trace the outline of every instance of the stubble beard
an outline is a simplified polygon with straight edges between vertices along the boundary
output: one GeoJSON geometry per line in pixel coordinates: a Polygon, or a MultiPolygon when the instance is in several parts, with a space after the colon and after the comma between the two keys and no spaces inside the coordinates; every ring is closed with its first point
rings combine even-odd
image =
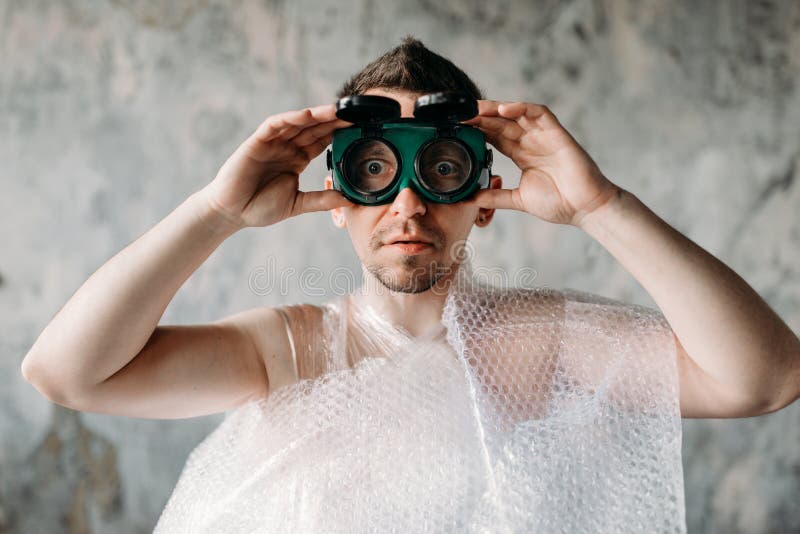
{"type": "Polygon", "coordinates": [[[394,292],[413,294],[428,291],[440,279],[449,272],[448,267],[437,260],[423,262],[414,256],[405,256],[400,259],[400,267],[393,267],[382,264],[372,263],[367,264],[366,268],[382,286],[394,292]]]}

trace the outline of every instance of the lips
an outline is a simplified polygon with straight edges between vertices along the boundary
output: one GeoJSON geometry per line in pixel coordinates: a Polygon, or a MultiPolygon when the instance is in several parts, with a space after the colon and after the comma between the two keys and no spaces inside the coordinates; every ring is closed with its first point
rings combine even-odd
{"type": "Polygon", "coordinates": [[[406,255],[416,255],[429,253],[434,250],[433,245],[425,242],[417,241],[406,241],[399,240],[385,246],[406,255]]]}
{"type": "Polygon", "coordinates": [[[411,244],[423,244],[432,245],[432,242],[423,238],[420,236],[413,236],[403,235],[401,236],[397,236],[388,240],[387,244],[394,244],[398,243],[411,244]]]}

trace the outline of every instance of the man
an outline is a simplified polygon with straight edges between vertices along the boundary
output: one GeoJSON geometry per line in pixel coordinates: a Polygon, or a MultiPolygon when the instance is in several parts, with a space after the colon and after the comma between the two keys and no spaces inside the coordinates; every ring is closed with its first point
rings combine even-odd
{"type": "MultiPolygon", "coordinates": [[[[336,118],[333,104],[269,116],[226,161],[214,179],[94,273],[49,323],[23,360],[22,374],[49,400],[77,410],[146,418],[187,418],[240,408],[194,454],[159,525],[165,531],[252,531],[260,527],[283,531],[368,531],[394,529],[401,520],[410,529],[465,531],[605,531],[664,529],[682,531],[679,427],[670,411],[655,415],[646,401],[674,394],[670,377],[661,382],[643,372],[623,375],[622,396],[630,383],[652,397],[622,397],[642,404],[643,420],[621,402],[614,411],[591,393],[555,419],[526,417],[509,437],[480,417],[473,419],[469,403],[480,411],[474,392],[465,396],[462,382],[442,379],[465,374],[432,352],[423,354],[409,384],[402,382],[402,365],[393,370],[373,364],[367,370],[387,370],[382,389],[369,389],[369,372],[335,382],[307,381],[297,394],[290,385],[321,374],[307,364],[322,348],[310,334],[319,327],[317,308],[306,304],[287,324],[278,308],[253,308],[205,325],[157,325],[165,309],[180,286],[225,239],[242,228],[267,226],[307,212],[329,210],[337,227],[347,229],[365,272],[364,291],[351,299],[385,319],[379,328],[395,325],[414,337],[426,338],[441,319],[447,293],[432,290],[458,272],[453,247],[466,239],[473,226],[488,226],[497,209],[515,209],[550,222],[577,226],[599,241],[650,293],[668,321],[674,342],[681,417],[749,417],[779,410],[800,397],[800,340],[753,290],[726,266],[664,222],[634,196],[609,180],[545,105],[487,100],[458,67],[409,38],[352,78],[338,94],[386,95],[400,102],[403,116],[410,117],[416,96],[437,91],[463,90],[479,100],[479,116],[465,122],[479,128],[496,149],[510,158],[522,171],[518,189],[503,189],[499,175],[472,198],[453,204],[426,203],[412,188],[402,189],[389,205],[354,205],[333,189],[330,175],[323,191],[298,191],[299,173],[330,144],[334,130],[351,125],[336,118]],[[397,383],[420,397],[402,406],[428,410],[413,428],[389,406],[377,404],[387,418],[372,418],[369,391],[397,392],[397,383]],[[303,411],[313,393],[337,393],[335,410],[303,411]],[[397,245],[395,241],[419,241],[418,245],[397,245]],[[592,424],[578,424],[588,412],[592,424]],[[274,405],[247,401],[273,399],[274,405]],[[388,493],[374,491],[380,481],[388,493]]],[[[512,400],[538,399],[543,374],[504,375],[499,390],[523,392],[512,400]]],[[[523,360],[526,372],[557,354],[563,363],[571,343],[539,343],[536,348],[554,352],[523,360]]],[[[586,345],[571,354],[576,373],[594,348],[586,345]]],[[[673,353],[629,351],[628,365],[646,367],[640,356],[673,353]]],[[[621,353],[632,345],[596,339],[621,353]]],[[[588,332],[612,332],[599,323],[588,332]]],[[[495,373],[492,360],[481,370],[495,373]]]]}
{"type": "Polygon", "coordinates": [[[334,130],[351,124],[336,118],[333,104],[269,116],[224,164],[213,181],[190,197],[152,229],[118,253],[89,278],[46,327],[22,362],[23,376],[52,401],[77,410],[149,418],[182,418],[222,412],[253,398],[268,396],[271,386],[291,380],[292,347],[282,317],[274,307],[248,310],[206,325],[176,326],[157,324],[176,291],[221,242],[243,227],[271,225],[310,211],[331,210],[335,226],[347,229],[367,273],[364,299],[387,318],[413,334],[421,334],[440,319],[445,293],[429,291],[439,273],[424,266],[452,263],[452,245],[465,239],[473,226],[488,226],[497,209],[516,209],[553,223],[577,226],[599,241],[651,294],[672,328],[677,346],[681,417],[746,417],[768,413],[787,406],[800,396],[800,340],[743,279],[707,252],[668,225],[631,194],[609,180],[545,105],[484,100],[474,83],[457,67],[410,38],[365,68],[342,88],[338,96],[354,93],[390,96],[401,102],[402,116],[410,116],[416,96],[440,90],[464,90],[479,99],[479,116],[466,122],[481,129],[495,148],[512,159],[522,171],[519,188],[503,190],[500,176],[492,176],[490,188],[456,204],[425,203],[411,188],[402,189],[390,205],[356,206],[331,188],[331,176],[326,178],[324,191],[298,191],[299,173],[329,145],[334,130]],[[428,242],[421,253],[410,254],[391,244],[396,238],[428,242]]]}

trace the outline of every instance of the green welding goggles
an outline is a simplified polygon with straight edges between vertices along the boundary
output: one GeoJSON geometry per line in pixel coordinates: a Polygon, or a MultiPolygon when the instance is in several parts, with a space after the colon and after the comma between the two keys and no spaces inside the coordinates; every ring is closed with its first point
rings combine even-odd
{"type": "Polygon", "coordinates": [[[392,202],[401,189],[409,186],[425,200],[438,203],[454,203],[468,198],[480,189],[488,187],[491,174],[492,152],[487,146],[483,132],[472,126],[458,123],[478,115],[477,100],[459,93],[435,93],[419,97],[415,102],[413,118],[401,118],[400,103],[393,99],[375,95],[351,95],[338,100],[336,116],[355,125],[334,131],[331,147],[327,152],[327,168],[332,171],[333,187],[354,203],[364,205],[378,205],[392,202]]]}

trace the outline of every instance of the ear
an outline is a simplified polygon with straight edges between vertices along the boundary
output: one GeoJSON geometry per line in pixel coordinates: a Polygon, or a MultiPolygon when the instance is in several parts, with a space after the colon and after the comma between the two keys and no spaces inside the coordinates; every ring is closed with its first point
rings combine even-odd
{"type": "MultiPolygon", "coordinates": [[[[475,220],[475,225],[481,227],[487,226],[490,222],[496,209],[480,208],[475,220]]],[[[502,178],[498,175],[493,175],[490,179],[489,189],[502,189],[502,178]]]]}
{"type": "MultiPolygon", "coordinates": [[[[340,207],[329,209],[331,214],[334,225],[339,228],[344,228],[346,225],[346,221],[344,215],[344,210],[340,207]]],[[[324,186],[325,190],[333,189],[332,179],[331,175],[325,176],[324,186]]]]}

